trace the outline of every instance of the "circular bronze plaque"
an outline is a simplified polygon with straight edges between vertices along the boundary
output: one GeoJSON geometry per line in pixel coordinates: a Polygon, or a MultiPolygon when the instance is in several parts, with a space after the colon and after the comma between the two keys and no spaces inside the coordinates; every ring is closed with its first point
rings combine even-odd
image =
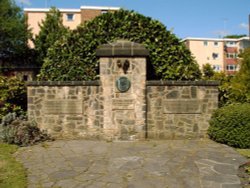
{"type": "Polygon", "coordinates": [[[125,92],[128,91],[131,85],[130,80],[126,77],[122,76],[124,77],[119,77],[116,81],[116,85],[117,89],[121,92],[125,92]]]}

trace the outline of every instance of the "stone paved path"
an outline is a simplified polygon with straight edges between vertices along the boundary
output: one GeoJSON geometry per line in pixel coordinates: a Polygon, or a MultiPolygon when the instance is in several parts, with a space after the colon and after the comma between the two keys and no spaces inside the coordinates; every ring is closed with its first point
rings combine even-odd
{"type": "Polygon", "coordinates": [[[46,187],[63,188],[142,188],[236,188],[241,187],[237,172],[239,165],[247,161],[246,159],[237,154],[232,148],[215,143],[209,140],[182,140],[127,142],[115,142],[76,140],[67,141],[62,140],[20,149],[17,154],[17,159],[22,162],[28,170],[28,174],[29,188],[48,188],[46,187]]]}

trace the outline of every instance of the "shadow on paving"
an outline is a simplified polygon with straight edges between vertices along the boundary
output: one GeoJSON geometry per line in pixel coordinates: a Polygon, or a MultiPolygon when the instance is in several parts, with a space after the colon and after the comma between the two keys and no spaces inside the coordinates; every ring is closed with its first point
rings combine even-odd
{"type": "Polygon", "coordinates": [[[219,144],[209,140],[173,140],[161,141],[113,142],[76,140],[67,141],[63,140],[56,141],[25,148],[20,148],[16,156],[19,161],[21,161],[28,170],[28,176],[29,188],[46,187],[79,188],[86,187],[103,188],[167,188],[231,188],[240,188],[242,183],[237,175],[239,166],[248,161],[233,149],[227,146],[219,144]]]}

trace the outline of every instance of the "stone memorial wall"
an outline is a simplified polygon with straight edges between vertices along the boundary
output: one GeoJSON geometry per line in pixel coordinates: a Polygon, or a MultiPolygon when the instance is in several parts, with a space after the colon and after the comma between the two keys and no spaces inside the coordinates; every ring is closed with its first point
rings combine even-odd
{"type": "Polygon", "coordinates": [[[149,54],[143,45],[127,41],[121,40],[113,43],[102,45],[97,51],[97,55],[100,59],[100,81],[94,81],[42,82],[28,82],[28,119],[36,122],[39,127],[56,137],[73,138],[103,139],[110,140],[140,140],[148,138],[153,139],[162,139],[195,138],[206,137],[206,132],[209,125],[208,122],[214,109],[218,107],[218,83],[209,81],[146,81],[146,61],[149,54]]]}
{"type": "Polygon", "coordinates": [[[147,81],[147,130],[148,138],[167,139],[190,138],[199,138],[206,137],[206,132],[209,126],[208,122],[211,116],[213,110],[218,107],[218,82],[198,81],[191,82],[175,81],[147,81]]]}
{"type": "Polygon", "coordinates": [[[99,138],[103,123],[103,110],[102,93],[99,81],[94,81],[90,82],[28,82],[28,114],[29,120],[36,122],[41,129],[46,130],[55,137],[62,137],[75,138],[79,137],[92,138],[99,138]]]}

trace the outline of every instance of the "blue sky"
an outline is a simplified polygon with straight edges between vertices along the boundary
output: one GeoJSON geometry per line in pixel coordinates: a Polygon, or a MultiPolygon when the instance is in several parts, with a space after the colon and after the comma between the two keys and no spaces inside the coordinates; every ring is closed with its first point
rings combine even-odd
{"type": "Polygon", "coordinates": [[[15,0],[19,6],[26,8],[43,8],[52,6],[56,6],[58,8],[79,8],[84,5],[93,6],[114,6],[136,11],[147,16],[149,16],[162,22],[169,30],[171,29],[179,38],[192,37],[211,37],[215,38],[222,37],[229,34],[248,34],[248,16],[250,13],[250,0],[15,0]]]}

